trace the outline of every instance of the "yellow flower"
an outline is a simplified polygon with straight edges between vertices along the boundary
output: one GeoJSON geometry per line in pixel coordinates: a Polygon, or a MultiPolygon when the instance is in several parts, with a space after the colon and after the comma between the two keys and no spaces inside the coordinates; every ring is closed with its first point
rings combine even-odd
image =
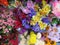
{"type": "Polygon", "coordinates": [[[52,43],[52,41],[50,42],[45,43],[45,45],[56,45],[56,42],[53,41],[52,43]],[[54,43],[53,44],[53,42],[54,42],[54,43]]]}
{"type": "Polygon", "coordinates": [[[53,45],[56,45],[56,43],[55,41],[53,45]]]}
{"type": "Polygon", "coordinates": [[[33,21],[32,19],[30,22],[30,25],[34,25],[38,22],[33,21]]]}
{"type": "MultiPolygon", "coordinates": [[[[42,16],[39,11],[38,13],[37,11],[37,15],[36,13],[37,17],[42,18],[43,14],[42,16]]],[[[41,10],[41,9],[40,8],[40,10],[41,10]]]]}
{"type": "Polygon", "coordinates": [[[30,22],[31,25],[35,25],[40,19],[40,16],[39,18],[36,14],[36,16],[33,16],[31,21],[30,22]]]}
{"type": "Polygon", "coordinates": [[[46,15],[50,12],[50,5],[46,4],[48,5],[46,5],[39,11],[41,15],[45,16],[46,15]]]}
{"type": "Polygon", "coordinates": [[[35,11],[38,11],[40,7],[39,7],[38,3],[37,5],[36,3],[34,7],[35,11]]]}
{"type": "Polygon", "coordinates": [[[51,42],[52,41],[48,39],[50,38],[47,38],[46,36],[45,41],[45,45],[51,45],[50,41],[51,42]]]}
{"type": "Polygon", "coordinates": [[[41,19],[36,15],[37,16],[33,16],[32,20],[36,21],[37,22],[41,19]]]}
{"type": "Polygon", "coordinates": [[[44,45],[51,45],[48,41],[47,44],[44,45]]]}
{"type": "Polygon", "coordinates": [[[38,23],[40,27],[40,29],[45,29],[47,25],[48,24],[42,23],[44,22],[40,21],[38,23]]]}
{"type": "Polygon", "coordinates": [[[29,44],[35,44],[36,42],[36,34],[33,32],[31,32],[30,35],[29,44]]]}
{"type": "Polygon", "coordinates": [[[52,45],[56,45],[56,42],[55,41],[51,41],[50,44],[52,45]]]}
{"type": "Polygon", "coordinates": [[[42,3],[43,7],[48,3],[44,0],[42,0],[42,3]]]}

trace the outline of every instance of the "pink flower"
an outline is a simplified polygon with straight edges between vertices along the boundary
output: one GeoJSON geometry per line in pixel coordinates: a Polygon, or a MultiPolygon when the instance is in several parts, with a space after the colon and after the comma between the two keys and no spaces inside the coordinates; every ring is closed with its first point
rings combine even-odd
{"type": "Polygon", "coordinates": [[[6,28],[4,31],[4,33],[8,32],[7,33],[10,31],[6,28]]]}
{"type": "Polygon", "coordinates": [[[2,26],[2,28],[6,28],[6,26],[2,26]]]}
{"type": "Polygon", "coordinates": [[[22,8],[22,11],[27,14],[31,12],[27,7],[26,8],[22,8]]]}
{"type": "Polygon", "coordinates": [[[60,1],[55,1],[54,3],[53,1],[52,9],[53,11],[51,12],[55,14],[54,15],[58,18],[60,18],[60,1]]]}
{"type": "Polygon", "coordinates": [[[0,36],[0,40],[2,38],[1,34],[0,36]]]}
{"type": "Polygon", "coordinates": [[[1,20],[0,20],[1,23],[3,21],[1,20]]]}
{"type": "Polygon", "coordinates": [[[6,18],[4,14],[1,14],[2,18],[6,18]]]}
{"type": "Polygon", "coordinates": [[[12,19],[7,19],[7,23],[8,21],[10,24],[11,20],[12,19]]]}
{"type": "Polygon", "coordinates": [[[3,28],[1,27],[0,27],[1,30],[3,28]]]}

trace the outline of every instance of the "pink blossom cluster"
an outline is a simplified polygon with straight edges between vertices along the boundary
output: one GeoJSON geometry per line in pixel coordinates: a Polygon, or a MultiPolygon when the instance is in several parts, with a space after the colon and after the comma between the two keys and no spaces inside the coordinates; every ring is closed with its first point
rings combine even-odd
{"type": "Polygon", "coordinates": [[[15,19],[14,21],[13,12],[9,10],[4,9],[6,10],[2,10],[0,13],[0,31],[2,28],[4,34],[5,33],[10,31],[8,30],[11,30],[14,25],[15,19]],[[10,29],[7,28],[8,25],[10,29]]]}

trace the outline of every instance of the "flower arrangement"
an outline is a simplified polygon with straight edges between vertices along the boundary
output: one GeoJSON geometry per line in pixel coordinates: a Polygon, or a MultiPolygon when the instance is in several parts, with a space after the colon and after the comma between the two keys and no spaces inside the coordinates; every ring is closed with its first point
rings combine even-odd
{"type": "Polygon", "coordinates": [[[60,28],[60,18],[59,11],[60,13],[59,9],[60,9],[59,7],[60,1],[54,1],[52,4],[52,5],[47,2],[44,0],[37,0],[39,1],[36,0],[31,1],[33,0],[30,0],[26,1],[28,0],[23,0],[17,1],[19,0],[14,0],[14,1],[13,5],[10,1],[10,5],[8,6],[9,1],[8,3],[7,0],[5,0],[5,3],[4,0],[2,4],[2,0],[0,1],[2,5],[0,7],[0,42],[1,44],[0,45],[56,45],[56,43],[60,41],[60,30],[59,32],[60,28]],[[38,2],[34,2],[36,1],[37,1],[38,2]],[[5,5],[5,9],[4,7],[5,5]],[[40,1],[42,2],[39,2],[40,1]]]}

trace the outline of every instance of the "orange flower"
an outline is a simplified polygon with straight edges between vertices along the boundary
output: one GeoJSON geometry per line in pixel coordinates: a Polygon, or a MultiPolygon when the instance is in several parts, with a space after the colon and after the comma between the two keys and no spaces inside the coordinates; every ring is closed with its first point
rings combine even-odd
{"type": "Polygon", "coordinates": [[[0,4],[3,5],[8,6],[8,1],[6,0],[0,0],[0,4]]]}

